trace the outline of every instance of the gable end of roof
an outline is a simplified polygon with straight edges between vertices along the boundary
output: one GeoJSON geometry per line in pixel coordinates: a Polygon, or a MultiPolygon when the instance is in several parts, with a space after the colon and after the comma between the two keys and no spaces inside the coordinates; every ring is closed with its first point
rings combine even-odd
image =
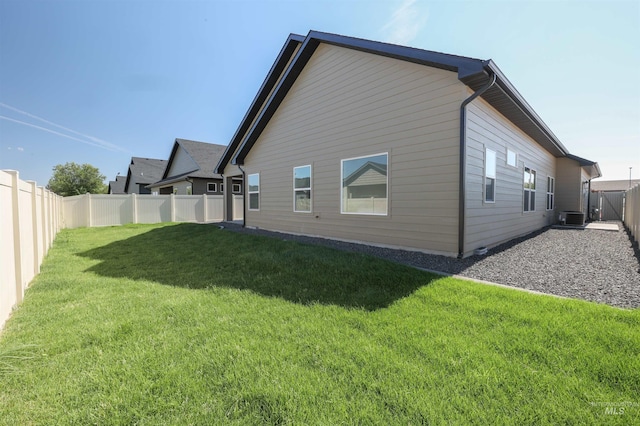
{"type": "Polygon", "coordinates": [[[230,142],[220,159],[214,168],[214,173],[221,174],[226,166],[231,160],[248,129],[253,120],[267,100],[269,94],[276,84],[280,76],[284,71],[296,49],[304,42],[305,37],[297,34],[290,34],[263,82],[230,142]]]}
{"type": "MultiPolygon", "coordinates": [[[[274,114],[319,45],[321,43],[352,49],[450,71],[457,72],[459,81],[474,91],[485,85],[495,74],[497,82],[480,96],[489,104],[555,157],[564,157],[568,155],[568,151],[492,60],[486,60],[454,55],[380,42],[314,31],[310,31],[306,37],[297,36],[296,42],[303,42],[268,99],[265,98],[273,87],[266,90],[265,83],[238,129],[216,169],[220,172],[229,161],[233,164],[243,164],[245,158],[274,114]],[[264,107],[260,109],[255,103],[259,98],[264,107]]],[[[265,81],[269,80],[274,67],[265,81]]],[[[276,63],[281,59],[282,53],[276,63]]]]}

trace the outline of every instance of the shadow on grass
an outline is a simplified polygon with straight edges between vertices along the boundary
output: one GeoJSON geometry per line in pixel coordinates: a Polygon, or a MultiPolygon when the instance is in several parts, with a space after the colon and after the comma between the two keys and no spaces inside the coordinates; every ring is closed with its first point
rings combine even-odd
{"type": "Polygon", "coordinates": [[[315,303],[373,310],[386,307],[439,277],[404,266],[365,255],[267,237],[230,232],[214,225],[181,224],[153,229],[145,233],[89,250],[78,255],[101,261],[87,270],[103,276],[150,281],[183,288],[202,289],[221,287],[241,289],[306,305],[315,303]]]}

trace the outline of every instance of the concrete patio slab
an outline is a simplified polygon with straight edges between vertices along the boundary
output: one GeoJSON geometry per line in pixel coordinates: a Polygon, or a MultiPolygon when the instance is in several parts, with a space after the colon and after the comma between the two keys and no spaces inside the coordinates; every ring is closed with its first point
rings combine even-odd
{"type": "Polygon", "coordinates": [[[553,225],[552,228],[555,229],[575,229],[582,230],[586,229],[591,230],[598,230],[613,231],[618,232],[620,229],[618,224],[614,223],[592,222],[581,226],[579,225],[553,225]]]}

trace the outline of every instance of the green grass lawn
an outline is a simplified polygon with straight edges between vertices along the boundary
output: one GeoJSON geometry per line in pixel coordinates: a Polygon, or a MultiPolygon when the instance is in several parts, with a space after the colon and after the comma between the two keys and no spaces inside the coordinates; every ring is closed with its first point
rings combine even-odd
{"type": "Polygon", "coordinates": [[[632,424],[640,422],[640,310],[627,311],[587,302],[538,295],[442,277],[367,256],[274,239],[233,233],[211,225],[173,224],[62,230],[25,298],[0,335],[0,425],[57,424],[322,424],[632,424]]]}

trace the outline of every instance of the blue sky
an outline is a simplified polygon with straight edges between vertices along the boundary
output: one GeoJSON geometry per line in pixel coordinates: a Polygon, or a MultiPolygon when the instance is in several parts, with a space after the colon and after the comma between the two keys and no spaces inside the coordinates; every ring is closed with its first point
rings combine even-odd
{"type": "Polygon", "coordinates": [[[571,153],[599,162],[605,179],[628,179],[631,166],[633,178],[640,178],[640,14],[639,1],[425,1],[421,0],[207,1],[95,0],[77,1],[0,0],[0,169],[18,169],[21,178],[46,185],[54,165],[68,162],[89,163],[99,168],[108,180],[126,172],[131,156],[168,159],[175,137],[227,145],[289,33],[306,34],[311,29],[484,59],[492,58],[571,153]]]}

